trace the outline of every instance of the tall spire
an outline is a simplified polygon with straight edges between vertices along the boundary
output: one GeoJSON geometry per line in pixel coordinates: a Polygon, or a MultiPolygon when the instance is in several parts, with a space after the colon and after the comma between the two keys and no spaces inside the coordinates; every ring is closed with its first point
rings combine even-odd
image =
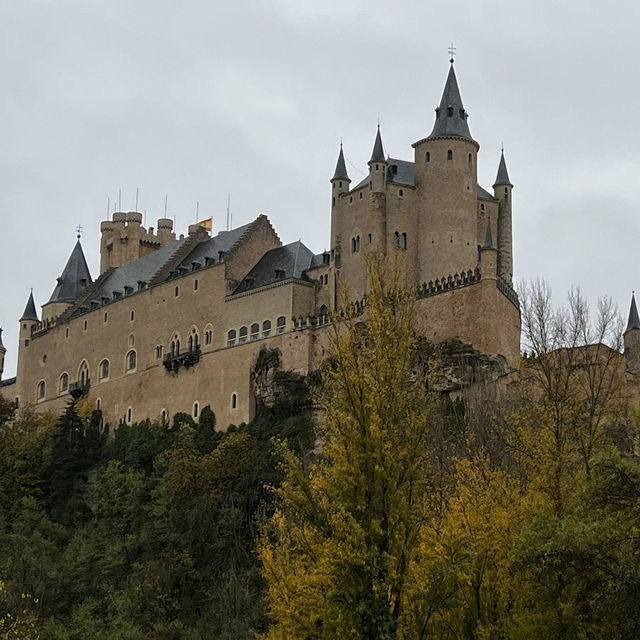
{"type": "Polygon", "coordinates": [[[6,349],[3,344],[2,341],[2,334],[3,330],[0,326],[0,352],[2,352],[6,353],[6,349]]]}
{"type": "Polygon", "coordinates": [[[59,302],[72,302],[76,300],[82,291],[92,283],[91,277],[81,245],[79,240],[78,240],[69,258],[61,276],[57,280],[57,284],[48,303],[59,302]]]}
{"type": "Polygon", "coordinates": [[[341,142],[340,149],[335,170],[332,180],[350,180],[348,176],[343,153],[343,147],[341,142]]]}
{"type": "Polygon", "coordinates": [[[37,314],[33,296],[33,292],[31,291],[24,311],[20,320],[34,320],[38,321],[38,316],[37,314]]]}
{"type": "Polygon", "coordinates": [[[510,181],[506,165],[504,154],[504,148],[501,151],[501,156],[495,182],[493,186],[504,185],[513,186],[510,181]]]}
{"type": "Polygon", "coordinates": [[[631,302],[627,327],[626,328],[625,333],[631,330],[640,329],[640,316],[639,316],[635,300],[635,295],[633,292],[631,302]]]}
{"type": "Polygon", "coordinates": [[[378,124],[376,136],[373,148],[371,157],[369,163],[374,162],[384,162],[386,161],[382,144],[380,130],[380,125],[378,124]]]}
{"type": "Polygon", "coordinates": [[[489,217],[487,224],[484,243],[481,249],[496,249],[493,241],[491,228],[490,221],[489,217]]]}
{"type": "Polygon", "coordinates": [[[455,136],[473,140],[471,136],[467,122],[468,115],[463,105],[454,69],[453,58],[451,58],[451,64],[439,107],[436,110],[436,118],[433,129],[429,137],[431,138],[455,136]]]}

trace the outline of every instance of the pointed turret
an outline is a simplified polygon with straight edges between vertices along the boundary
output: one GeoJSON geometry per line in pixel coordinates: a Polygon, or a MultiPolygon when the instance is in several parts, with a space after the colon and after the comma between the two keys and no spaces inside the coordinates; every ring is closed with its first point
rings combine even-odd
{"type": "Polygon", "coordinates": [[[370,190],[374,193],[384,193],[386,188],[386,180],[387,164],[382,143],[380,129],[380,125],[378,124],[377,130],[371,157],[368,163],[369,167],[369,184],[370,190]]]}
{"type": "Polygon", "coordinates": [[[2,328],[0,328],[0,381],[2,380],[2,376],[4,368],[4,362],[5,358],[6,350],[2,342],[2,328]]]}
{"type": "Polygon", "coordinates": [[[501,156],[495,182],[493,186],[495,188],[496,186],[505,185],[513,187],[512,183],[510,181],[508,173],[505,159],[504,154],[504,149],[501,150],[501,156]]]}
{"type": "Polygon", "coordinates": [[[496,248],[494,244],[491,229],[490,220],[489,218],[487,225],[484,242],[482,248],[483,250],[488,249],[494,249],[496,248]]]}
{"type": "Polygon", "coordinates": [[[334,175],[330,181],[332,185],[332,213],[336,206],[338,198],[343,194],[348,193],[351,180],[349,179],[344,158],[342,142],[340,144],[340,148],[335,170],[334,175]]]}
{"type": "Polygon", "coordinates": [[[20,321],[27,320],[31,320],[38,321],[38,317],[33,296],[33,292],[31,291],[26,305],[20,321]]]}
{"type": "Polygon", "coordinates": [[[83,290],[92,283],[91,277],[81,245],[80,240],[78,240],[69,258],[61,276],[57,280],[57,284],[48,303],[61,302],[71,302],[75,301],[83,290]]]}
{"type": "Polygon", "coordinates": [[[439,106],[436,110],[436,118],[433,129],[429,138],[446,137],[454,136],[472,140],[467,121],[468,115],[463,105],[454,69],[453,60],[451,60],[451,65],[439,106]]]}
{"type": "Polygon", "coordinates": [[[627,370],[635,375],[640,375],[640,318],[636,304],[634,291],[632,295],[627,326],[623,336],[624,348],[624,353],[627,365],[627,370]]]}
{"type": "Polygon", "coordinates": [[[335,170],[332,181],[339,180],[345,180],[350,182],[345,163],[342,143],[341,143],[338,157],[335,170]]]}

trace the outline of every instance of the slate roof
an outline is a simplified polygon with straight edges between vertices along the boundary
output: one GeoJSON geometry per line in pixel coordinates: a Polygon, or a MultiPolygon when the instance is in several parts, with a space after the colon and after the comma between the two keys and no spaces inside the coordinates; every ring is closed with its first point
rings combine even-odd
{"type": "Polygon", "coordinates": [[[499,185],[511,185],[508,173],[504,156],[504,151],[502,151],[496,178],[494,186],[499,185]]]}
{"type": "Polygon", "coordinates": [[[487,225],[484,242],[482,249],[496,249],[493,241],[490,220],[488,220],[487,225]]]}
{"type": "Polygon", "coordinates": [[[3,344],[2,341],[2,328],[0,328],[0,350],[6,351],[6,349],[3,344]]]}
{"type": "Polygon", "coordinates": [[[433,129],[429,138],[447,137],[452,136],[461,137],[469,140],[473,140],[471,136],[467,122],[468,115],[463,105],[458,86],[453,64],[452,62],[439,106],[436,110],[436,118],[433,129]]]}
{"type": "Polygon", "coordinates": [[[59,302],[74,302],[88,286],[92,284],[92,280],[81,245],[78,239],[69,258],[61,276],[57,280],[57,284],[48,303],[59,302]]]}
{"type": "Polygon", "coordinates": [[[206,256],[216,263],[220,261],[219,256],[220,252],[225,253],[240,239],[247,229],[251,226],[252,222],[228,231],[224,231],[204,241],[197,244],[181,263],[181,264],[190,269],[192,262],[198,262],[204,267],[206,256]]]}
{"type": "Polygon", "coordinates": [[[341,144],[336,166],[334,174],[332,180],[341,179],[345,180],[350,181],[347,171],[344,158],[342,144],[341,144]]]}
{"type": "Polygon", "coordinates": [[[33,292],[30,292],[30,294],[24,311],[20,320],[38,320],[38,316],[37,314],[33,296],[33,292]]]}
{"type": "Polygon", "coordinates": [[[479,185],[477,185],[477,197],[487,199],[495,199],[494,195],[491,194],[479,185]]]}
{"type": "Polygon", "coordinates": [[[264,286],[293,277],[303,279],[308,279],[304,271],[314,265],[318,257],[299,240],[290,244],[275,248],[265,253],[255,266],[250,270],[233,293],[237,294],[264,286]]]}
{"type": "Polygon", "coordinates": [[[378,125],[376,136],[373,148],[371,157],[369,162],[385,162],[385,157],[381,137],[380,130],[380,126],[378,125]]]}
{"type": "Polygon", "coordinates": [[[635,296],[633,293],[632,296],[628,322],[625,332],[635,329],[640,329],[640,319],[637,308],[635,300],[635,296]]]}

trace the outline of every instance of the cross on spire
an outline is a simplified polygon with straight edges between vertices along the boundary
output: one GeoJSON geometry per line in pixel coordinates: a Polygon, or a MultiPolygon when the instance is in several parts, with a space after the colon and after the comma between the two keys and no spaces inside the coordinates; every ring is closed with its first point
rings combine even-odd
{"type": "Polygon", "coordinates": [[[456,54],[456,48],[452,42],[448,49],[448,52],[450,56],[450,63],[453,64],[454,62],[454,57],[456,54]]]}

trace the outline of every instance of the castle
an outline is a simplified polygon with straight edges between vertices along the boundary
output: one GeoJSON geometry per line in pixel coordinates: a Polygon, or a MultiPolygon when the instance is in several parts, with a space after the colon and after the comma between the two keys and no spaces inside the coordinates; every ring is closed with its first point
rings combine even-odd
{"type": "MultiPolygon", "coordinates": [[[[111,422],[167,417],[181,410],[197,419],[202,406],[211,405],[220,428],[252,419],[256,407],[251,378],[251,368],[262,346],[280,349],[283,367],[304,373],[317,368],[327,354],[330,313],[340,309],[341,282],[346,283],[352,301],[365,299],[367,257],[373,255],[389,261],[395,252],[402,252],[408,279],[416,292],[416,329],[432,341],[458,338],[483,353],[501,355],[512,365],[519,358],[520,314],[518,299],[512,287],[512,188],[503,154],[500,158],[492,194],[477,184],[478,144],[471,136],[452,61],[431,133],[413,144],[414,162],[387,157],[378,127],[366,178],[352,187],[341,146],[331,185],[331,251],[316,255],[299,241],[284,246],[264,214],[249,224],[211,236],[204,228],[191,224],[188,235],[176,237],[171,219],[159,218],[156,229],[144,229],[140,212],[118,212],[101,224],[100,275],[93,280],[78,239],[49,299],[38,314],[32,293],[20,321],[17,378],[0,382],[0,393],[20,406],[35,405],[38,410],[60,411],[71,396],[87,395],[111,422]]],[[[0,377],[6,351],[0,340],[0,377]]]]}

